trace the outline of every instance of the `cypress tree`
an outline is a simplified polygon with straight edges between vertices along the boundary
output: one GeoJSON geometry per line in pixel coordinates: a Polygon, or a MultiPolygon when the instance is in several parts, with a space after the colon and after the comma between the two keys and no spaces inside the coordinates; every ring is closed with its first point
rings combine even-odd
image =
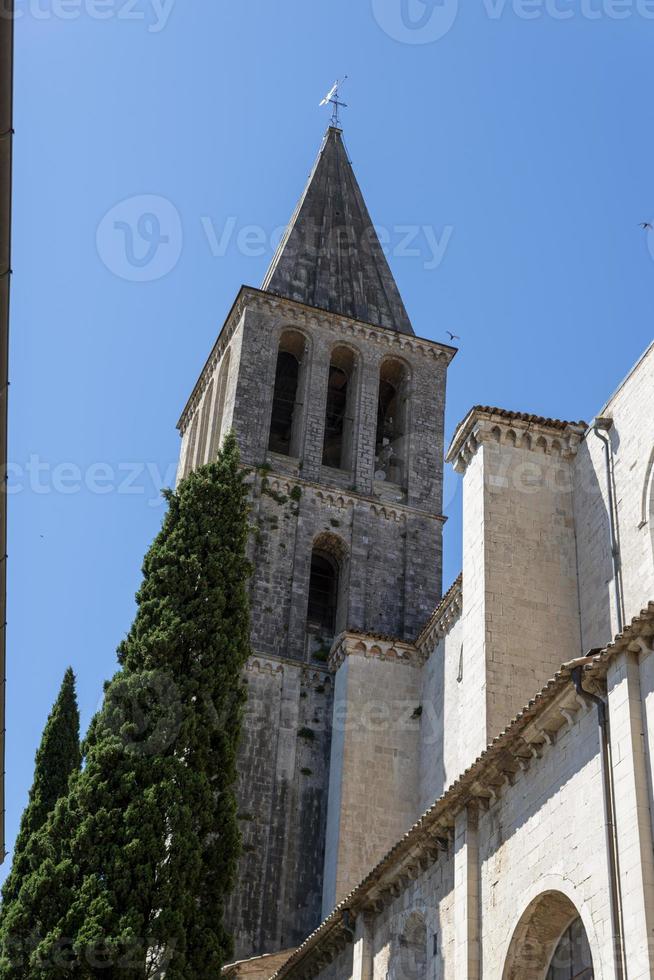
{"type": "Polygon", "coordinates": [[[56,894],[63,915],[40,923],[41,941],[32,956],[29,975],[41,978],[115,976],[132,980],[163,976],[170,980],[217,976],[233,945],[223,923],[224,903],[233,886],[240,847],[235,798],[236,754],[245,693],[242,673],[249,651],[247,492],[234,438],[230,435],[216,461],[195,471],[167,496],[169,507],[161,530],[145,558],[134,623],[119,650],[120,670],[106,687],[103,706],[92,722],[85,744],[85,765],[40,836],[41,864],[33,879],[33,894],[56,894]]]}
{"type": "Polygon", "coordinates": [[[2,888],[2,904],[0,908],[0,964],[17,955],[17,951],[24,951],[30,928],[17,928],[20,917],[20,889],[30,872],[34,845],[34,836],[45,824],[57,801],[66,794],[70,776],[79,771],[81,760],[79,730],[79,714],[75,686],[75,675],[69,667],[65,673],[59,693],[47,720],[35,759],[34,777],[26,808],[22,816],[13,854],[12,868],[2,888]]]}

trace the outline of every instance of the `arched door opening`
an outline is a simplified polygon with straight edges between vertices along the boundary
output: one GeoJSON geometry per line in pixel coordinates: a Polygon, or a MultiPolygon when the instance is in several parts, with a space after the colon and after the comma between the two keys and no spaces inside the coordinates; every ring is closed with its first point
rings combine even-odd
{"type": "Polygon", "coordinates": [[[375,480],[387,481],[404,487],[406,482],[408,454],[409,384],[408,370],[402,362],[394,360],[385,360],[380,371],[376,441],[375,480]]]}
{"type": "Polygon", "coordinates": [[[330,359],[323,451],[323,465],[339,469],[348,470],[352,469],[353,446],[355,381],[354,377],[356,364],[354,352],[344,346],[334,350],[330,359]]]}
{"type": "Polygon", "coordinates": [[[282,334],[278,351],[268,447],[270,451],[284,455],[296,457],[300,454],[302,419],[306,338],[297,331],[287,331],[282,334]]]}
{"type": "Polygon", "coordinates": [[[567,896],[557,890],[543,893],[531,903],[521,918],[513,934],[503,973],[503,980],[523,980],[527,977],[548,980],[593,980],[594,975],[592,955],[588,938],[577,908],[567,896]]]}

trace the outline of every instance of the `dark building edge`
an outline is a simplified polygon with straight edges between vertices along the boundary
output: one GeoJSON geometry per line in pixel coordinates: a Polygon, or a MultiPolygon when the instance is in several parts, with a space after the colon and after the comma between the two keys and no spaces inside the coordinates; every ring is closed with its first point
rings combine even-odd
{"type": "Polygon", "coordinates": [[[0,758],[2,765],[2,778],[0,784],[0,864],[6,856],[5,821],[5,709],[6,687],[6,577],[7,555],[7,446],[9,323],[11,259],[12,144],[13,128],[13,57],[14,11],[13,0],[0,0],[0,472],[1,476],[0,495],[0,758]]]}

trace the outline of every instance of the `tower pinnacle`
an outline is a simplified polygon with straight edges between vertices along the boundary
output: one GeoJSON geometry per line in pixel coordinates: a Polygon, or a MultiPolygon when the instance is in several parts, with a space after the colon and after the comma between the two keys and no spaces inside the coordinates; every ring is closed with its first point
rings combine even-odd
{"type": "Polygon", "coordinates": [[[343,143],[341,130],[329,126],[307,185],[282,239],[263,283],[263,289],[308,305],[409,334],[413,333],[411,323],[370,216],[343,143]]]}

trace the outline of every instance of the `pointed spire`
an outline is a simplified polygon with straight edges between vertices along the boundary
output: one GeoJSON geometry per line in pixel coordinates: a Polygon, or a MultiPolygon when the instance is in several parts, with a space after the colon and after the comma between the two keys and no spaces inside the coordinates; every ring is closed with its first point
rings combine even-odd
{"type": "Polygon", "coordinates": [[[414,333],[403,302],[375,230],[343,143],[341,131],[331,126],[326,134],[317,160],[305,190],[275,255],[262,286],[264,290],[316,307],[409,334],[414,333]]]}

